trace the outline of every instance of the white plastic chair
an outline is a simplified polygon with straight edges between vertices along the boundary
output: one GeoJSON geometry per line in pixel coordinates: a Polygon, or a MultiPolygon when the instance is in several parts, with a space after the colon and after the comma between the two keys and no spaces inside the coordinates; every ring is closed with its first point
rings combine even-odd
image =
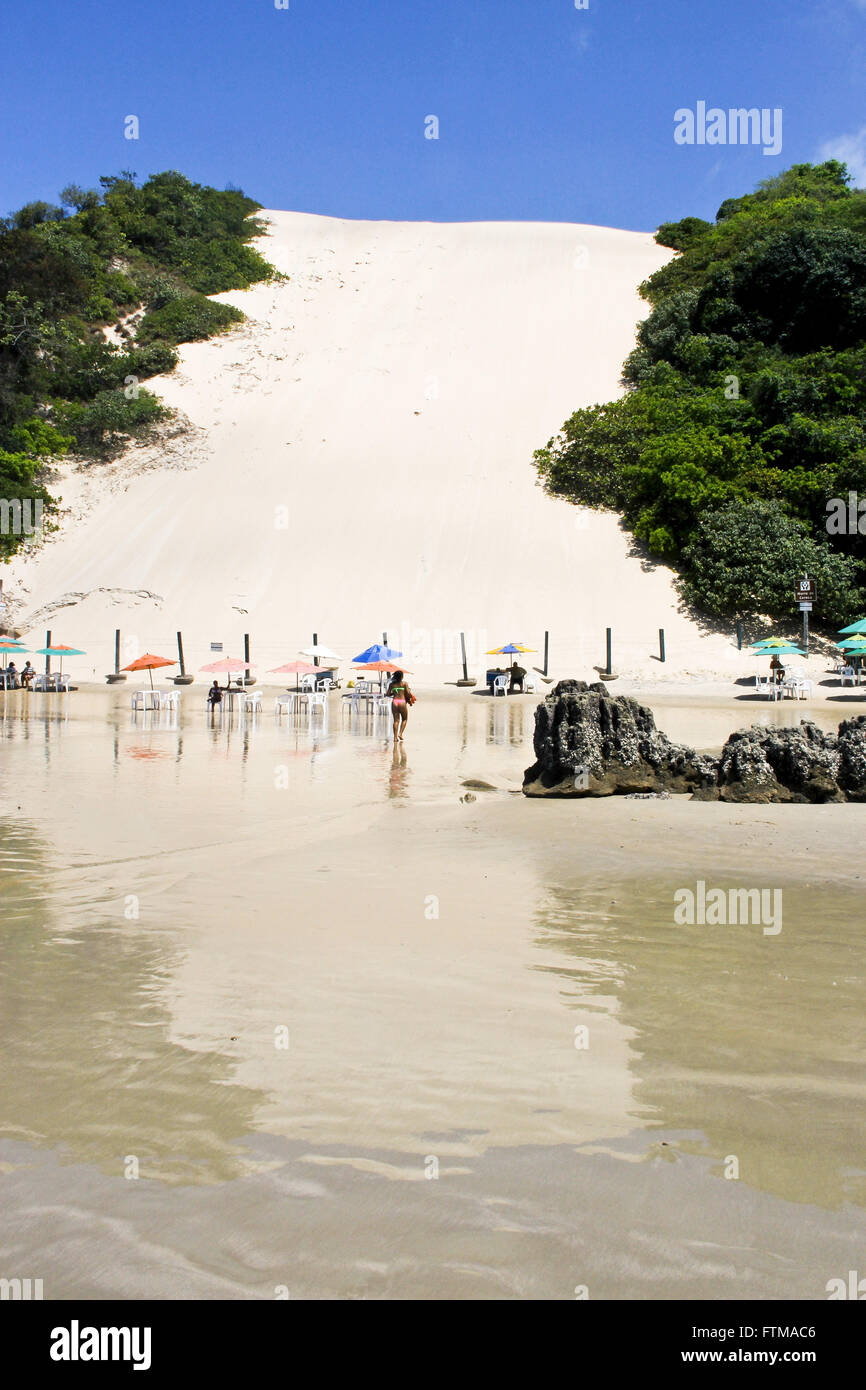
{"type": "Polygon", "coordinates": [[[524,677],[523,686],[524,693],[537,693],[537,684],[534,676],[528,674],[524,677]]]}
{"type": "Polygon", "coordinates": [[[849,665],[844,665],[841,670],[841,684],[844,688],[846,682],[853,686],[856,684],[856,678],[854,668],[849,665]]]}
{"type": "Polygon", "coordinates": [[[42,674],[35,677],[34,682],[34,689],[37,690],[44,691],[50,689],[50,676],[42,674]]]}
{"type": "Polygon", "coordinates": [[[140,708],[143,710],[152,709],[158,709],[160,706],[160,692],[155,690],[144,689],[131,692],[131,706],[133,710],[140,708]]]}
{"type": "Polygon", "coordinates": [[[506,697],[509,683],[509,676],[505,674],[494,676],[493,687],[493,693],[494,697],[500,694],[506,697]]]}
{"type": "Polygon", "coordinates": [[[315,678],[311,675],[308,674],[301,677],[299,684],[301,690],[310,692],[315,690],[315,678]]]}
{"type": "Polygon", "coordinates": [[[778,698],[780,688],[777,682],[770,676],[766,676],[756,675],[755,679],[756,692],[774,700],[778,698]]]}
{"type": "Polygon", "coordinates": [[[159,700],[159,704],[160,708],[177,708],[179,704],[179,692],[176,690],[162,690],[157,692],[159,700]]]}
{"type": "Polygon", "coordinates": [[[325,692],[310,692],[307,697],[308,709],[311,720],[315,709],[321,709],[323,719],[327,719],[327,698],[325,692]]]}
{"type": "Polygon", "coordinates": [[[293,713],[296,697],[294,693],[290,692],[276,695],[274,702],[274,713],[276,718],[280,718],[284,709],[289,714],[293,713]]]}

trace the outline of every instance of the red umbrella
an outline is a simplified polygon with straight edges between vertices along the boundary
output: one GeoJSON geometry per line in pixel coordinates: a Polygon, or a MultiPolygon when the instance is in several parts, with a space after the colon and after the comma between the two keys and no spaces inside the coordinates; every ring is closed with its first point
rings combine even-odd
{"type": "Polygon", "coordinates": [[[150,688],[153,689],[153,683],[152,670],[178,663],[173,659],[166,659],[149,653],[145,653],[122,670],[130,671],[148,670],[150,677],[150,688]]]}

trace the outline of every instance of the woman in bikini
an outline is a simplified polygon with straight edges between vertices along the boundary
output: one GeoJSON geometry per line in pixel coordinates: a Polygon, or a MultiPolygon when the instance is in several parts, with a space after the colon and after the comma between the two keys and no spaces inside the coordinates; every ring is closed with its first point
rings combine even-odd
{"type": "Polygon", "coordinates": [[[387,693],[391,698],[395,741],[402,741],[407,722],[409,705],[416,699],[407,685],[403,671],[397,670],[392,677],[387,693]]]}

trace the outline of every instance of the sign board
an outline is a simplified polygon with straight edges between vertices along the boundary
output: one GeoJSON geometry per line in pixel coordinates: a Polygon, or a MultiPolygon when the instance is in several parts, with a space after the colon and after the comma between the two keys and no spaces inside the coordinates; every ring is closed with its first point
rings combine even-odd
{"type": "Polygon", "coordinates": [[[807,612],[812,611],[813,605],[811,601],[801,601],[799,605],[800,611],[807,612]]]}
{"type": "Polygon", "coordinates": [[[795,596],[796,600],[801,603],[805,602],[814,603],[817,598],[817,590],[815,580],[805,577],[799,581],[795,596]]]}
{"type": "Polygon", "coordinates": [[[223,652],[223,642],[210,642],[210,650],[213,652],[223,652]]]}

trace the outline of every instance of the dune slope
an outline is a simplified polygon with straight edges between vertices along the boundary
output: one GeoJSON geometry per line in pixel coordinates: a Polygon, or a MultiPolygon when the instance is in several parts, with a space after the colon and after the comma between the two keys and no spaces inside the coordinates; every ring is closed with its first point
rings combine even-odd
{"type": "Polygon", "coordinates": [[[622,670],[645,670],[664,626],[671,668],[719,666],[725,645],[678,614],[669,571],[634,558],[614,516],[592,514],[546,497],[536,485],[531,455],[576,407],[616,396],[621,365],[645,309],[635,287],[670,255],[647,234],[565,224],[447,224],[349,221],[272,211],[260,249],[290,280],[219,297],[242,308],[249,321],[227,337],[183,347],[177,371],[147,384],[192,422],[164,448],[135,450],[111,469],[65,470],[58,486],[66,509],[62,529],[33,560],[16,559],[6,586],[19,627],[87,649],[76,670],[82,678],[110,670],[116,626],[129,659],[145,649],[173,656],[175,631],[182,628],[190,670],[209,659],[212,641],[238,655],[247,631],[261,670],[294,657],[313,635],[349,657],[387,632],[421,682],[455,678],[455,631],[465,630],[474,672],[484,667],[483,648],[516,638],[537,649],[550,629],[554,672],[585,675],[604,656],[604,628],[615,629],[615,664],[622,670]]]}

